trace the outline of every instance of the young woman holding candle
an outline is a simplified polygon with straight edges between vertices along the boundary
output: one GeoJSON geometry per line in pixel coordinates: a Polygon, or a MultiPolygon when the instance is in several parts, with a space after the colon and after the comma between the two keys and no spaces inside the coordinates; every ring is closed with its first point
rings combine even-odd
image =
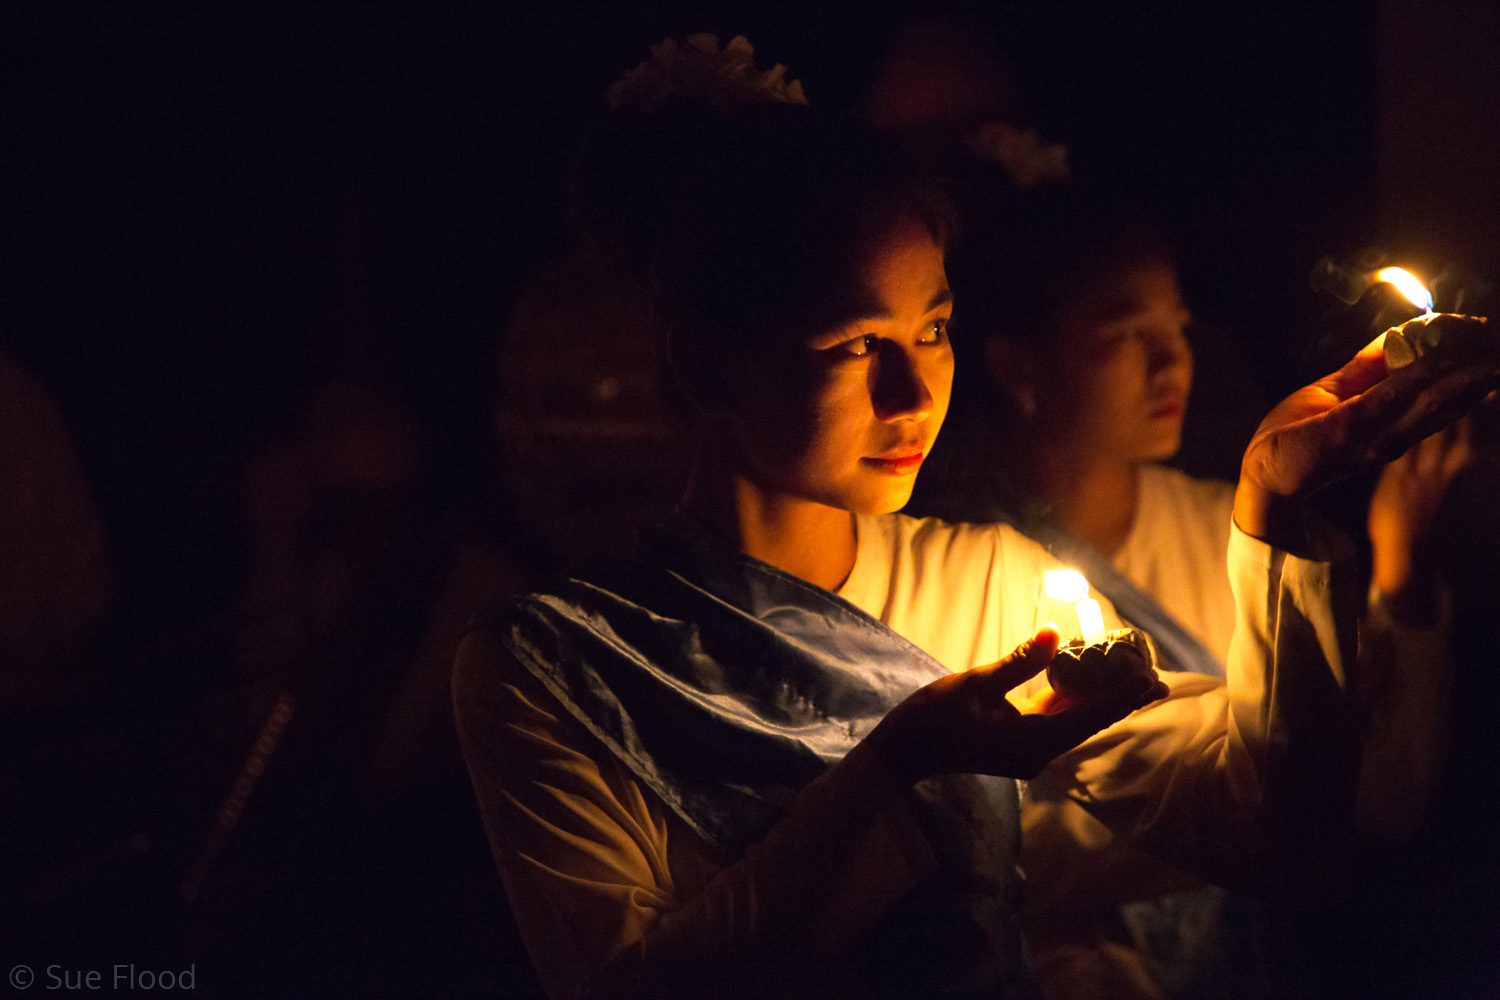
{"type": "MultiPolygon", "coordinates": [[[[965,242],[948,267],[965,313],[966,366],[955,390],[955,413],[906,510],[956,521],[1007,521],[1045,542],[1054,554],[1084,569],[1127,620],[1153,634],[1169,668],[1223,676],[1237,616],[1226,561],[1236,489],[1231,484],[1194,478],[1160,463],[1178,452],[1194,361],[1186,335],[1189,319],[1170,250],[1153,227],[1061,188],[1017,193],[998,173],[971,164],[965,174],[965,242]]],[[[1265,945],[1252,935],[1254,908],[1132,849],[1045,780],[1032,782],[1023,811],[1023,864],[1037,888],[1028,896],[1027,923],[1047,997],[1144,997],[1223,990],[1226,979],[1252,970],[1265,945]]],[[[1435,602],[1441,588],[1421,554],[1422,542],[1446,487],[1468,456],[1463,420],[1389,466],[1369,512],[1376,567],[1371,613],[1398,656],[1366,669],[1401,670],[1428,699],[1413,715],[1433,719],[1441,709],[1443,671],[1432,662],[1442,639],[1435,602]]],[[[1393,833],[1409,827],[1423,805],[1417,795],[1380,821],[1393,833]]],[[[1408,740],[1403,771],[1433,770],[1432,747],[1408,740]]]]}
{"type": "Polygon", "coordinates": [[[1027,996],[1032,992],[1016,912],[1016,787],[1044,767],[1119,829],[1195,867],[1233,878],[1296,871],[1275,848],[1289,842],[1321,866],[1351,825],[1355,753],[1343,673],[1353,635],[1338,612],[1342,573],[1328,563],[1291,555],[1314,544],[1300,527],[1300,498],[1373,447],[1398,447],[1482,394],[1496,379],[1472,368],[1440,373],[1420,365],[1388,381],[1371,350],[1274,411],[1247,455],[1232,552],[1242,621],[1228,682],[1193,674],[1143,680],[1050,716],[1026,711],[1058,638],[1049,627],[1033,634],[1038,580],[1056,561],[1006,526],[957,526],[896,516],[944,418],[952,375],[942,213],[877,142],[803,107],[740,103],[725,112],[686,101],[625,120],[597,146],[605,198],[586,206],[654,283],[670,369],[700,431],[699,459],[678,516],[644,534],[638,552],[614,565],[517,601],[465,638],[455,666],[455,705],[478,800],[522,934],[552,996],[1027,996]]]}

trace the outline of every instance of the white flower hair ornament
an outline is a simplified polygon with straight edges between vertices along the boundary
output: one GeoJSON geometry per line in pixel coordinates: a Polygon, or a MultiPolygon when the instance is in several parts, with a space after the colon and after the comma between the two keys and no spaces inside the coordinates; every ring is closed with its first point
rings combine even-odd
{"type": "Polygon", "coordinates": [[[679,100],[698,100],[720,109],[772,103],[807,104],[800,81],[786,79],[786,67],[778,63],[765,72],[756,69],[752,45],[742,36],[736,36],[721,48],[716,35],[701,33],[687,36],[683,45],[671,38],[651,47],[651,58],[628,71],[609,87],[607,98],[611,110],[652,111],[679,100]]]}
{"type": "Polygon", "coordinates": [[[1044,183],[1067,181],[1070,174],[1066,148],[1063,144],[1044,141],[1033,128],[1023,129],[1006,122],[990,121],[976,127],[965,136],[966,145],[976,157],[999,164],[1021,190],[1028,190],[1044,183]]]}

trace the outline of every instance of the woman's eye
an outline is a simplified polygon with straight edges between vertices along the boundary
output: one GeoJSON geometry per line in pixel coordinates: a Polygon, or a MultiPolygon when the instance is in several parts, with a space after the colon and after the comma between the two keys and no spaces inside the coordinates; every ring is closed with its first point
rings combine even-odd
{"type": "Polygon", "coordinates": [[[1098,341],[1100,347],[1105,348],[1121,347],[1125,345],[1142,339],[1141,332],[1138,328],[1130,327],[1104,328],[1100,333],[1098,341]]]}
{"type": "Polygon", "coordinates": [[[947,319],[935,321],[927,326],[918,340],[919,343],[929,344],[940,343],[946,336],[947,319]]]}
{"type": "Polygon", "coordinates": [[[864,335],[844,342],[840,345],[840,349],[852,357],[864,357],[875,351],[878,338],[873,335],[864,335]]]}

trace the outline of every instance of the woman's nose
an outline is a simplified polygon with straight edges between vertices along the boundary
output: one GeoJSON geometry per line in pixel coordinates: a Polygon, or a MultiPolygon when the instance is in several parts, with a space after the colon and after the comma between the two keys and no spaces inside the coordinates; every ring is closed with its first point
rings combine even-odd
{"type": "Polygon", "coordinates": [[[876,415],[882,420],[925,419],[933,408],[933,398],[917,362],[905,348],[889,341],[882,341],[872,373],[871,397],[876,415]]]}
{"type": "Polygon", "coordinates": [[[1178,328],[1165,331],[1150,339],[1151,351],[1149,358],[1150,369],[1154,372],[1191,364],[1192,355],[1184,330],[1178,328]]]}

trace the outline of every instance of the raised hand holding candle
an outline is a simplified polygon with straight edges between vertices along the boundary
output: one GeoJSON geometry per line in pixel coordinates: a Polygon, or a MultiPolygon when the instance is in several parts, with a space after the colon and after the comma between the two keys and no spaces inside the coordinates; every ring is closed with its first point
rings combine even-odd
{"type": "Polygon", "coordinates": [[[1430,291],[1413,275],[1401,267],[1384,267],[1374,274],[1374,281],[1390,283],[1416,307],[1424,310],[1423,314],[1386,331],[1383,352],[1387,368],[1393,370],[1406,366],[1446,342],[1451,345],[1449,350],[1463,350],[1467,348],[1483,348],[1488,339],[1481,317],[1461,317],[1433,312],[1434,301],[1430,291]],[[1469,320],[1457,324],[1453,320],[1469,320]]]}
{"type": "Polygon", "coordinates": [[[1049,571],[1044,575],[1044,591],[1055,600],[1075,603],[1075,608],[1084,640],[1090,644],[1103,642],[1106,636],[1101,607],[1097,601],[1088,596],[1089,590],[1087,580],[1077,570],[1066,569],[1049,571]]]}

